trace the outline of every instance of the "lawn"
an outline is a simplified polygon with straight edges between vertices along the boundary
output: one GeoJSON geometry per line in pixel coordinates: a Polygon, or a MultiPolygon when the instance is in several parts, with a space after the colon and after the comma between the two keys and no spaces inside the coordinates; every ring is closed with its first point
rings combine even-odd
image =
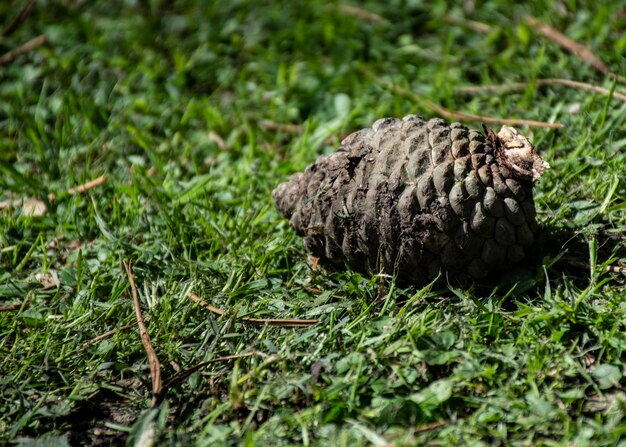
{"type": "Polygon", "coordinates": [[[400,0],[354,2],[289,0],[139,1],[39,0],[15,23],[27,0],[0,2],[0,278],[0,443],[30,446],[103,445],[405,445],[626,446],[626,360],[626,83],[612,74],[626,76],[626,5],[620,1],[459,2],[400,0]],[[318,268],[272,201],[272,188],[322,155],[334,151],[343,137],[386,116],[401,117],[410,113],[431,117],[465,114],[563,124],[561,128],[521,126],[551,166],[534,190],[541,232],[532,258],[494,282],[461,288],[437,284],[421,288],[394,285],[393,278],[318,268]],[[559,42],[556,29],[581,46],[574,53],[559,42]],[[138,319],[143,321],[150,340],[141,337],[138,319]]]}

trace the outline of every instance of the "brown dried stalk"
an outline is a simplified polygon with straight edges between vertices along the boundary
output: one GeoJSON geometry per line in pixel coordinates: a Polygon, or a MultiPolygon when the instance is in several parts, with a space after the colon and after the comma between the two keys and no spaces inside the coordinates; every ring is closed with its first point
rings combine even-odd
{"type": "Polygon", "coordinates": [[[450,119],[454,119],[471,122],[480,122],[488,124],[498,124],[512,126],[524,126],[540,128],[544,128],[559,129],[564,127],[564,125],[560,123],[551,123],[533,120],[513,119],[508,119],[496,118],[470,114],[461,112],[451,111],[428,100],[424,101],[429,108],[442,116],[450,119]]]}
{"type": "Polygon", "coordinates": [[[130,329],[135,325],[129,324],[106,332],[82,344],[82,348],[85,348],[94,344],[100,341],[110,337],[118,333],[130,329]]]}
{"type": "Polygon", "coordinates": [[[340,5],[335,8],[340,12],[340,13],[357,18],[357,19],[375,24],[379,24],[386,23],[386,19],[381,16],[366,9],[360,7],[349,5],[340,5]]]}
{"type": "MultiPolygon", "coordinates": [[[[604,267],[603,271],[606,273],[617,273],[622,275],[626,274],[626,266],[622,265],[610,265],[604,267]]],[[[571,260],[566,260],[563,262],[575,268],[578,268],[584,270],[590,270],[591,266],[589,263],[581,261],[571,260]]],[[[597,266],[596,269],[599,267],[601,266],[597,266]]]]}
{"type": "Polygon", "coordinates": [[[208,365],[220,362],[242,358],[258,355],[260,354],[256,352],[249,352],[245,353],[225,356],[212,359],[198,364],[185,370],[177,375],[167,382],[164,386],[164,390],[170,389],[172,387],[182,382],[192,374],[208,365]]]}
{"type": "MultiPolygon", "coordinates": [[[[253,318],[244,317],[242,318],[238,318],[238,320],[246,323],[258,325],[266,325],[284,327],[305,327],[317,324],[320,321],[316,319],[275,319],[253,318]]],[[[195,302],[211,312],[221,316],[226,312],[207,303],[192,292],[188,292],[187,296],[195,302]]]]}
{"type": "Polygon", "coordinates": [[[11,304],[0,306],[0,312],[3,312],[16,310],[20,308],[22,304],[16,303],[15,304],[11,304]]]}
{"type": "Polygon", "coordinates": [[[626,77],[624,77],[612,72],[606,64],[587,47],[574,41],[556,29],[540,21],[536,18],[532,16],[526,16],[525,21],[531,26],[539,31],[542,35],[551,40],[566,50],[576,55],[584,62],[592,67],[599,72],[607,76],[615,78],[621,82],[626,82],[626,77]]]}
{"type": "Polygon", "coordinates": [[[47,40],[46,35],[40,35],[36,37],[17,48],[6,53],[0,57],[0,65],[4,65],[9,63],[13,61],[22,55],[44,44],[47,40]]]}
{"type": "Polygon", "coordinates": [[[7,37],[14,33],[30,14],[35,4],[36,0],[30,0],[22,9],[19,13],[7,27],[3,31],[1,35],[4,37],[7,37]]]}
{"type": "Polygon", "coordinates": [[[163,397],[160,366],[160,362],[152,346],[151,341],[144,322],[140,307],[139,299],[132,270],[132,263],[129,261],[124,263],[128,278],[130,283],[137,322],[140,332],[141,340],[148,357],[150,367],[152,386],[152,396],[151,407],[154,408],[159,405],[163,397]]]}
{"type": "MultiPolygon", "coordinates": [[[[575,89],[597,93],[607,96],[611,95],[611,90],[603,87],[577,81],[567,79],[553,78],[539,79],[534,82],[536,86],[563,86],[575,89]]],[[[495,84],[459,87],[454,89],[455,92],[465,94],[490,93],[494,93],[506,91],[522,90],[530,86],[532,82],[516,82],[518,83],[499,84],[495,84]]],[[[626,102],[626,95],[618,92],[614,91],[612,97],[626,102]]]]}
{"type": "Polygon", "coordinates": [[[450,421],[446,420],[442,421],[437,421],[422,425],[411,429],[411,432],[416,434],[425,432],[436,429],[440,427],[444,426],[450,423],[450,421]]]}
{"type": "Polygon", "coordinates": [[[444,19],[450,24],[457,25],[465,27],[479,33],[486,34],[492,31],[493,28],[489,25],[485,23],[472,20],[468,20],[452,16],[448,16],[444,19]]]}
{"type": "Polygon", "coordinates": [[[319,295],[323,292],[322,291],[316,288],[307,286],[304,286],[303,289],[306,290],[311,293],[315,295],[319,295]]]}
{"type": "Polygon", "coordinates": [[[565,127],[560,123],[551,123],[533,120],[513,119],[504,119],[470,114],[462,112],[451,111],[427,99],[413,93],[399,86],[386,81],[374,78],[381,86],[395,93],[405,97],[417,103],[420,103],[430,110],[446,118],[470,122],[480,122],[488,124],[499,124],[511,126],[523,126],[558,129],[565,127]]]}
{"type": "Polygon", "coordinates": [[[273,131],[285,132],[286,133],[295,134],[299,133],[303,131],[303,126],[295,124],[276,123],[269,121],[259,121],[259,127],[266,130],[273,131]]]}

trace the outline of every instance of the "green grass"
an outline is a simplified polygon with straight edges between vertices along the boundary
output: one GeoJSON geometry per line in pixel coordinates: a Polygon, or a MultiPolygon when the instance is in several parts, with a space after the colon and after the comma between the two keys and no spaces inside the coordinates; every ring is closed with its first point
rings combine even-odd
{"type": "MultiPolygon", "coordinates": [[[[533,88],[504,94],[459,95],[455,87],[561,77],[613,88],[610,81],[522,23],[523,14],[532,14],[593,49],[616,72],[626,75],[626,17],[623,2],[538,1],[521,6],[505,1],[477,2],[474,10],[421,1],[363,2],[360,6],[384,19],[373,22],[346,12],[337,1],[196,1],[106,2],[41,0],[18,31],[0,41],[0,54],[44,33],[49,43],[0,68],[0,199],[57,196],[43,217],[27,217],[19,208],[0,211],[0,305],[17,304],[19,308],[0,313],[0,443],[33,443],[43,437],[50,445],[131,443],[152,432],[161,444],[200,445],[624,445],[626,434],[624,379],[626,305],[623,274],[605,272],[606,265],[626,264],[626,104],[597,94],[560,87],[533,88]],[[534,141],[552,167],[536,188],[538,217],[544,229],[534,259],[493,287],[398,289],[385,278],[368,278],[352,272],[313,271],[301,241],[272,205],[271,191],[279,182],[337,146],[342,137],[383,117],[433,113],[384,89],[367,72],[451,109],[496,117],[559,121],[567,126],[561,130],[533,129],[534,141]],[[138,331],[123,261],[132,260],[147,328],[167,382],[181,370],[218,357],[254,352],[250,356],[212,363],[170,389],[159,409],[150,410],[151,374],[138,331]],[[254,326],[237,321],[242,316],[261,318],[317,318],[320,324],[305,329],[254,326]],[[82,194],[70,195],[65,190],[104,174],[108,183],[82,194]],[[228,313],[219,318],[187,298],[189,289],[228,313]],[[450,20],[450,16],[489,23],[491,31],[482,34],[450,20]],[[266,122],[303,125],[297,133],[266,129],[266,122]],[[133,326],[85,347],[95,337],[126,325],[133,326]],[[221,148],[212,132],[225,140],[221,148]]],[[[1,24],[6,25],[24,3],[15,0],[0,3],[1,24]]]]}

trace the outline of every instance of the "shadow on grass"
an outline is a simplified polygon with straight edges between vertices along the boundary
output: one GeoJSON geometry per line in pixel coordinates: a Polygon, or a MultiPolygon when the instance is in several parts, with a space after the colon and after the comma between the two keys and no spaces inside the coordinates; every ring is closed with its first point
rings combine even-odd
{"type": "Polygon", "coordinates": [[[114,426],[127,427],[132,426],[141,411],[126,398],[111,390],[100,388],[96,394],[88,399],[79,401],[68,413],[46,417],[39,419],[39,428],[32,430],[26,429],[21,432],[21,439],[25,440],[32,436],[38,439],[45,439],[47,435],[42,435],[46,430],[52,432],[64,432],[69,445],[86,445],[97,446],[124,445],[128,437],[128,433],[114,426]]]}

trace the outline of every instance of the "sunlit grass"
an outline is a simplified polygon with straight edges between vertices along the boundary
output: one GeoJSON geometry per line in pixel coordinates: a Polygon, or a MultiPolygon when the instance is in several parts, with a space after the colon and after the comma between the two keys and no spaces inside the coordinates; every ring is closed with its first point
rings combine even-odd
{"type": "MultiPolygon", "coordinates": [[[[493,0],[468,10],[438,2],[365,2],[358,5],[374,16],[321,1],[250,2],[212,2],[40,2],[18,31],[0,41],[0,54],[42,33],[49,43],[0,68],[0,200],[55,197],[43,217],[28,217],[20,207],[0,211],[0,305],[19,305],[0,314],[0,443],[43,437],[59,443],[119,444],[155,429],[160,443],[187,445],[385,445],[617,445],[625,432],[623,378],[626,312],[623,275],[606,269],[624,263],[626,104],[603,95],[552,86],[499,94],[459,95],[454,87],[564,77],[612,88],[611,82],[521,22],[530,13],[593,49],[615,71],[624,75],[624,7],[608,3],[537,2],[521,5],[493,0]],[[538,217],[544,228],[534,258],[493,287],[398,289],[385,278],[367,278],[354,273],[314,270],[300,241],[272,205],[271,191],[279,182],[337,146],[343,136],[382,117],[433,113],[380,87],[366,72],[454,110],[488,116],[562,122],[564,130],[525,129],[552,167],[535,189],[538,217]],[[239,354],[253,355],[212,363],[169,390],[161,408],[150,411],[150,371],[137,328],[123,261],[132,259],[144,316],[165,380],[204,361],[239,354]],[[251,326],[237,320],[241,317],[320,319],[310,328],[251,326]],[[105,174],[108,182],[81,194],[67,194],[68,189],[105,174]],[[187,298],[190,290],[227,313],[220,318],[187,298]],[[466,18],[491,26],[485,33],[464,25],[466,18]],[[297,125],[276,130],[266,123],[297,125]],[[116,329],[111,335],[92,344],[94,338],[116,329]]],[[[22,7],[18,1],[0,5],[1,22],[6,24],[22,7]]]]}

